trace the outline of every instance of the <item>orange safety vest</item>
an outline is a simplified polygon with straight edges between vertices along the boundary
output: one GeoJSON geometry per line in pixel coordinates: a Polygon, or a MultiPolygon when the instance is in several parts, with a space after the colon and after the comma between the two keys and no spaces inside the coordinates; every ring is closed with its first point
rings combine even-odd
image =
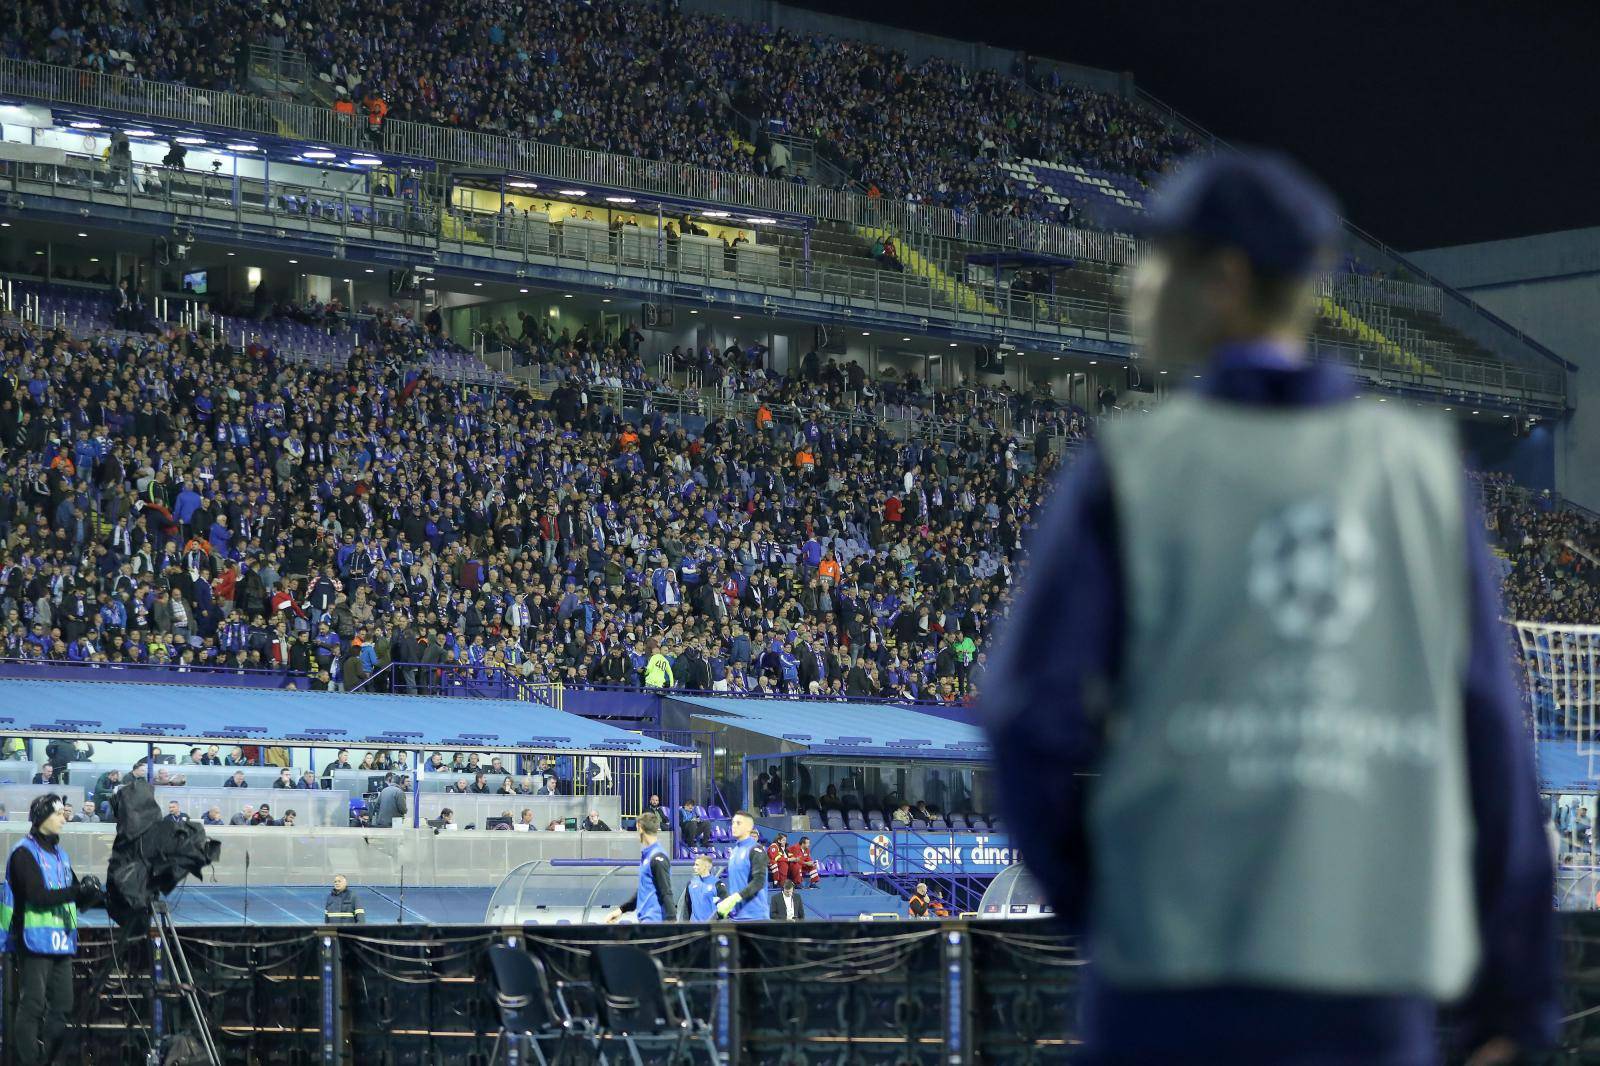
{"type": "Polygon", "coordinates": [[[342,99],[335,102],[333,109],[336,113],[353,116],[355,112],[354,102],[347,99],[342,99]]]}

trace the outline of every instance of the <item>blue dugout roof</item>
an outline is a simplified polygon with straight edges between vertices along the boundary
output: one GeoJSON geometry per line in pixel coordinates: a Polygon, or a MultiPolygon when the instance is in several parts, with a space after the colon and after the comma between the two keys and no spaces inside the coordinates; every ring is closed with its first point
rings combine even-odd
{"type": "Polygon", "coordinates": [[[561,751],[593,755],[697,758],[697,752],[532,702],[490,699],[332,693],[197,685],[69,681],[0,680],[0,734],[31,737],[76,737],[89,740],[140,741],[208,741],[289,746],[423,748],[469,748],[478,752],[561,751]]]}
{"type": "Polygon", "coordinates": [[[691,705],[691,713],[728,718],[728,725],[802,747],[819,755],[863,755],[875,758],[987,760],[989,749],[983,732],[974,726],[929,715],[901,706],[889,704],[730,697],[673,697],[681,704],[691,705]]]}

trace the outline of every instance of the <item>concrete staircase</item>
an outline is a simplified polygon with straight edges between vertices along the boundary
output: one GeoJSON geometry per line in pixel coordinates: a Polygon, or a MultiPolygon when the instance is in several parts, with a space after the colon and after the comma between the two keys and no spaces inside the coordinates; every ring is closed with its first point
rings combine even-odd
{"type": "Polygon", "coordinates": [[[959,310],[994,315],[1002,314],[1000,309],[974,289],[901,240],[899,236],[885,227],[875,226],[860,226],[855,229],[870,243],[888,238],[893,240],[905,272],[926,280],[937,297],[942,297],[959,310]]]}

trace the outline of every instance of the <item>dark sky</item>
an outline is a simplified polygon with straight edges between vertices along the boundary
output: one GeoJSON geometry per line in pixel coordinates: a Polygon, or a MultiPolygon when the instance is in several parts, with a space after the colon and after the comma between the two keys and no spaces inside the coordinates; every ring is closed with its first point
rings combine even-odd
{"type": "Polygon", "coordinates": [[[1140,0],[1014,0],[1003,4],[918,0],[871,6],[837,0],[790,0],[804,7],[1013,48],[1101,68],[1132,71],[1141,86],[1225,140],[1283,148],[1323,176],[1338,191],[1351,221],[1402,251],[1600,224],[1600,5],[1569,0],[1474,0],[1429,4],[1400,0],[1350,0],[1328,5],[1296,0],[1215,0],[1205,3],[1140,0]]]}

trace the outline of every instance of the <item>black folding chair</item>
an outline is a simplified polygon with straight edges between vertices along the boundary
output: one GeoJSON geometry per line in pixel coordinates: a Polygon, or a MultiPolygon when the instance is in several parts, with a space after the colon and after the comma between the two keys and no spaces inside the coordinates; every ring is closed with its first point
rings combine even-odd
{"type": "Polygon", "coordinates": [[[561,1062],[569,1039],[585,1039],[598,1054],[598,1063],[607,1063],[593,1030],[575,1019],[565,1010],[557,1011],[543,963],[523,949],[496,944],[488,949],[491,987],[502,1025],[489,1060],[491,1064],[499,1062],[501,1046],[506,1045],[506,1066],[517,1066],[524,1048],[538,1066],[549,1066],[542,1042],[555,1041],[554,1061],[561,1062]]]}
{"type": "Polygon", "coordinates": [[[710,1064],[720,1063],[708,1023],[692,1016],[682,984],[671,981],[677,996],[668,998],[668,980],[659,964],[646,950],[630,945],[594,945],[590,955],[590,968],[599,1022],[599,1039],[620,1039],[627,1047],[634,1066],[643,1066],[640,1048],[671,1048],[671,1062],[685,1061],[692,1046],[702,1046],[710,1064]]]}

